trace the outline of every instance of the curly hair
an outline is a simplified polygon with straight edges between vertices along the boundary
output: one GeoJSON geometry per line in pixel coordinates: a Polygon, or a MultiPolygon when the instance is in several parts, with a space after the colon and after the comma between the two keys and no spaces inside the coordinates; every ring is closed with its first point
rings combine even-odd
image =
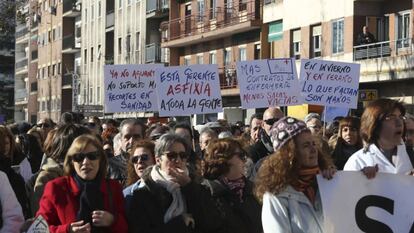
{"type": "Polygon", "coordinates": [[[129,159],[127,165],[127,178],[126,185],[128,186],[133,184],[138,180],[140,179],[137,174],[135,170],[134,165],[131,160],[132,156],[133,158],[134,153],[137,148],[143,148],[147,150],[151,153],[152,159],[154,159],[154,151],[155,145],[152,141],[146,140],[139,140],[132,145],[132,149],[130,150],[129,159]]]}
{"type": "Polygon", "coordinates": [[[203,175],[206,179],[210,179],[214,180],[221,176],[226,174],[230,170],[230,166],[228,162],[236,153],[241,152],[243,156],[241,159],[244,159],[246,155],[246,151],[244,150],[243,146],[240,141],[230,138],[222,138],[224,139],[213,140],[209,145],[206,152],[205,156],[205,160],[203,166],[203,175]]]}
{"type": "MultiPolygon", "coordinates": [[[[295,141],[292,139],[284,145],[277,151],[266,158],[263,162],[259,170],[255,179],[255,188],[254,192],[257,198],[261,201],[265,192],[269,192],[274,194],[278,194],[285,189],[287,185],[297,182],[300,168],[301,170],[301,165],[299,164],[295,141]]],[[[320,170],[326,169],[331,166],[333,166],[332,160],[325,154],[322,151],[319,144],[317,144],[318,154],[318,162],[320,170]]]]}
{"type": "Polygon", "coordinates": [[[107,128],[102,132],[101,136],[103,140],[104,141],[113,141],[114,136],[118,133],[119,133],[119,130],[116,128],[111,126],[107,128]]]}

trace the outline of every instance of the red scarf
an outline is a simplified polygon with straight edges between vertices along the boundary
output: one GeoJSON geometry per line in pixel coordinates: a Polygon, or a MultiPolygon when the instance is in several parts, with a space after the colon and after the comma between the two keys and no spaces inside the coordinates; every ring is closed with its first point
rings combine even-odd
{"type": "Polygon", "coordinates": [[[240,200],[240,202],[243,202],[243,191],[245,186],[245,182],[244,177],[234,180],[230,180],[225,177],[221,177],[220,180],[222,182],[233,192],[236,193],[240,200]]]}
{"type": "Polygon", "coordinates": [[[316,176],[319,172],[319,167],[314,167],[312,168],[302,168],[299,172],[299,176],[297,182],[296,182],[292,184],[293,188],[298,191],[303,192],[308,199],[309,199],[312,204],[314,204],[315,200],[316,192],[314,187],[313,186],[316,176]]]}

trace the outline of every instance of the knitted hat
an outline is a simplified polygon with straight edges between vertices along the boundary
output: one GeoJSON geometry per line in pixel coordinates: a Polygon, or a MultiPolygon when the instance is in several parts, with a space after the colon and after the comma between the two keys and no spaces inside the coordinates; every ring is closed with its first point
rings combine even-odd
{"type": "Polygon", "coordinates": [[[289,117],[284,117],[274,123],[270,130],[270,134],[272,143],[273,143],[273,147],[275,151],[279,149],[291,139],[297,135],[304,131],[309,131],[309,130],[304,122],[295,118],[289,117]]]}

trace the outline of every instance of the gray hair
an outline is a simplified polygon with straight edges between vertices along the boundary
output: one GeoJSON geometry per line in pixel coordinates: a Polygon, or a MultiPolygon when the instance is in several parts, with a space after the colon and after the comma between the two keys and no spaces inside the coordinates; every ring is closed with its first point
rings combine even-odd
{"type": "Polygon", "coordinates": [[[122,130],[125,125],[129,125],[133,126],[137,125],[141,126],[141,132],[142,130],[141,134],[144,138],[145,134],[145,124],[141,121],[137,119],[135,119],[129,118],[131,119],[126,119],[122,121],[120,125],[119,130],[121,134],[122,137],[122,130]]]}
{"type": "Polygon", "coordinates": [[[182,137],[174,133],[169,133],[162,135],[156,143],[155,150],[154,148],[155,156],[158,157],[159,157],[164,154],[164,152],[169,150],[171,146],[175,144],[176,143],[180,143],[184,146],[187,153],[190,151],[189,146],[188,144],[187,146],[186,140],[182,137]]]}
{"type": "Polygon", "coordinates": [[[208,135],[212,137],[218,138],[218,137],[217,133],[213,130],[209,128],[207,128],[203,129],[200,133],[199,140],[201,141],[202,136],[204,135],[208,135]]]}

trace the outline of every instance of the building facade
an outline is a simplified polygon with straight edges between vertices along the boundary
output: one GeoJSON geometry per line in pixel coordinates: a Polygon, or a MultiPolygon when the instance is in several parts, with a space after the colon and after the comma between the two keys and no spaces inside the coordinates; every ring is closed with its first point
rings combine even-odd
{"type": "MultiPolygon", "coordinates": [[[[371,1],[363,0],[357,0],[353,1],[343,0],[332,1],[326,0],[321,1],[317,0],[306,1],[292,0],[264,0],[264,21],[269,27],[268,40],[271,44],[271,57],[295,57],[299,65],[300,58],[310,58],[360,63],[361,67],[360,76],[360,93],[368,90],[377,93],[377,97],[383,97],[397,99],[405,102],[409,111],[413,113],[414,77],[412,57],[413,47],[412,41],[413,33],[413,2],[409,0],[394,1],[386,0],[371,1]],[[362,35],[363,26],[368,26],[368,30],[376,39],[363,45],[358,37],[362,35]]],[[[364,101],[369,99],[360,98],[359,113],[363,108],[364,101]]]]}

